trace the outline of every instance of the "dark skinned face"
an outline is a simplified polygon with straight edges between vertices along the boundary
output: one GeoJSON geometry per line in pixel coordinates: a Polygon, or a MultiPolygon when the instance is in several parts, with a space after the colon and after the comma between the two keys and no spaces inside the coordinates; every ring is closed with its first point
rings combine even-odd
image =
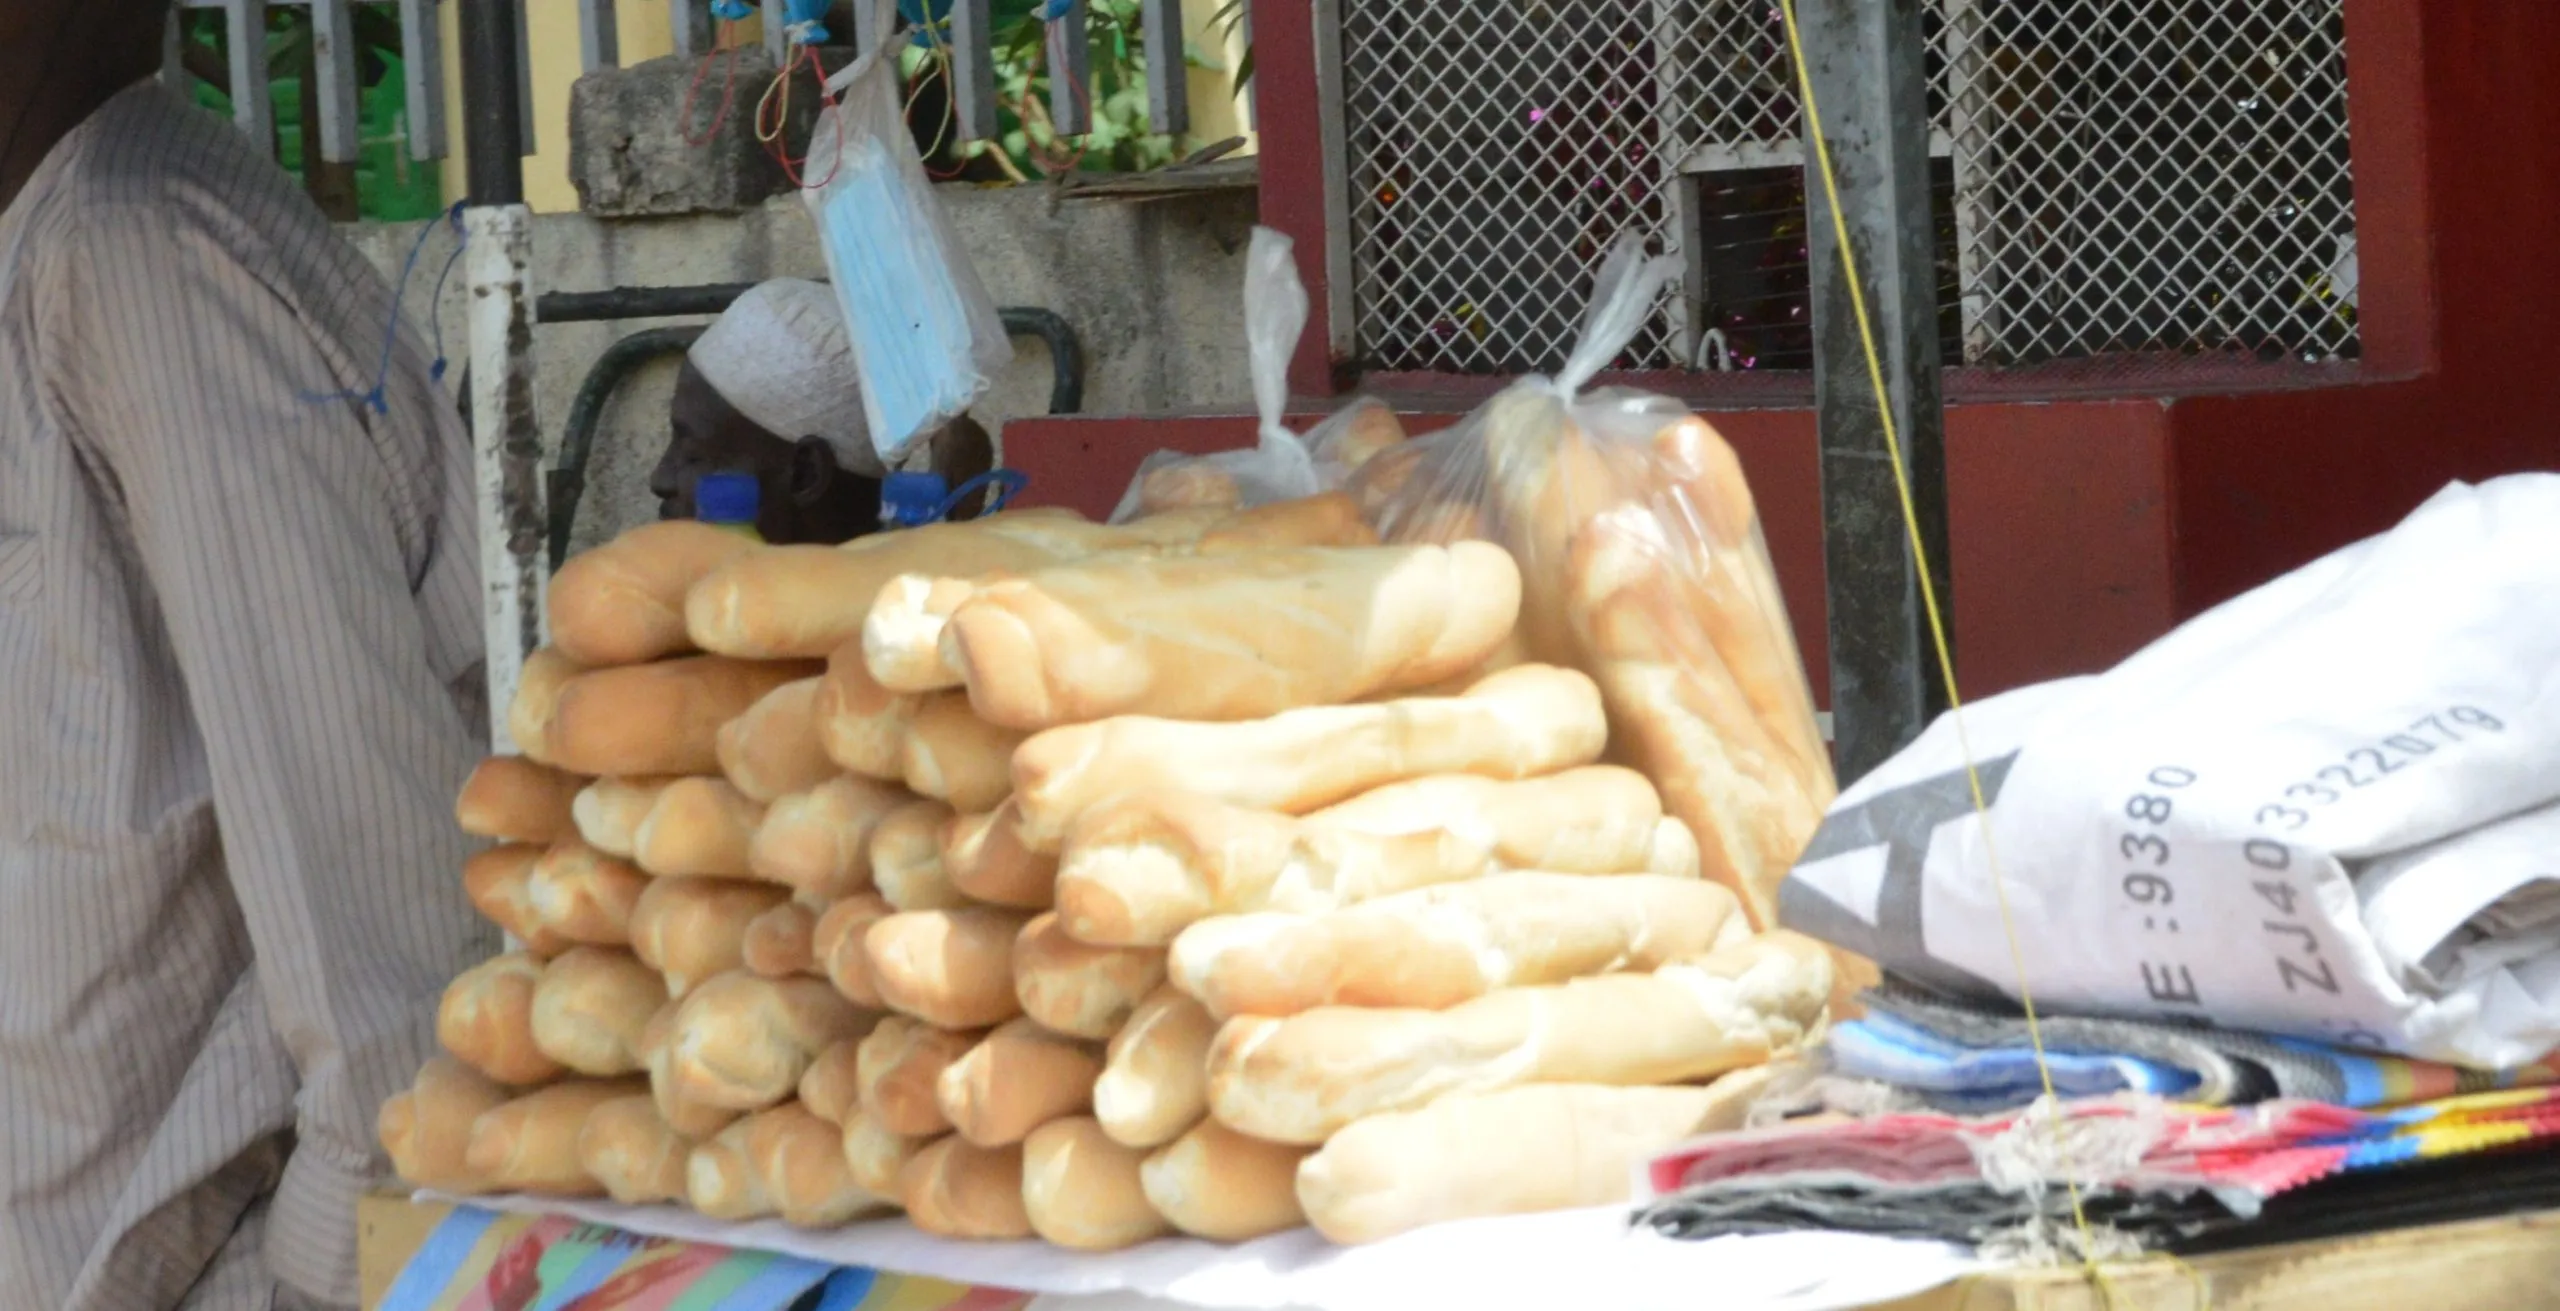
{"type": "MultiPolygon", "coordinates": [[[[670,409],[672,440],[649,480],[650,491],[661,499],[661,519],[690,519],[695,515],[694,490],[703,474],[733,472],[754,475],[760,486],[759,536],[773,544],[839,544],[879,529],[880,482],[842,470],[826,441],[812,436],[790,441],[764,429],[737,412],[687,361],[682,367],[670,409]]],[[[983,429],[965,417],[934,438],[932,464],[953,486],[985,472],[992,466],[992,447],[983,429]]],[[[954,513],[954,518],[971,517],[976,505],[954,513]]]]}

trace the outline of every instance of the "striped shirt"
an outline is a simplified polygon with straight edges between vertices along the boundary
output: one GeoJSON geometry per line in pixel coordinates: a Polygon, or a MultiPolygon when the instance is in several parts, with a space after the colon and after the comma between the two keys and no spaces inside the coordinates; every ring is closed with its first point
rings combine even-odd
{"type": "Polygon", "coordinates": [[[382,1173],[374,1116],[429,1052],[439,989],[494,944],[466,907],[455,872],[469,852],[450,805],[479,748],[477,576],[470,446],[411,341],[392,353],[381,412],[341,395],[374,389],[395,304],[389,290],[288,179],[224,122],[148,84],[124,92],[58,145],[0,219],[0,1311],[140,1311],[179,1306],[245,1310],[355,1298],[354,1202],[382,1173]]]}

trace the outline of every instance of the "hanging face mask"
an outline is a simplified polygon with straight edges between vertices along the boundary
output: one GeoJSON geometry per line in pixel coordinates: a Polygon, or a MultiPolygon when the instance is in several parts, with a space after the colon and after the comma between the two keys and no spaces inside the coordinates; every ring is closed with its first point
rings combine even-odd
{"type": "Polygon", "coordinates": [[[895,0],[865,0],[863,56],[828,82],[839,98],[822,116],[812,138],[803,199],[816,223],[860,374],[873,442],[884,463],[894,465],[916,441],[961,416],[987,392],[995,372],[1012,359],[1011,345],[992,303],[934,194],[902,114],[891,33],[895,0]]]}

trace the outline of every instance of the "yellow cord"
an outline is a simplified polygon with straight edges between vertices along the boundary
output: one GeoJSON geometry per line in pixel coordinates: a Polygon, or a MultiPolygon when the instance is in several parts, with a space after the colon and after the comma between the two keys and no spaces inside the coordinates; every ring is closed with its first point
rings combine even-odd
{"type": "MultiPolygon", "coordinates": [[[[1918,576],[1921,597],[1963,759],[2002,927],[2016,973],[2021,1004],[2044,1095],[2058,1101],[2038,1015],[2029,987],[2023,949],[2005,887],[1987,811],[1987,803],[1966,726],[1942,610],[1929,569],[1908,468],[1905,464],[1882,364],[1828,144],[1824,134],[1802,44],[1795,0],[1781,0],[1780,6],[1804,112],[1804,131],[1823,181],[1823,189],[1859,335],[1918,576]]],[[[2094,1237],[2076,1181],[2065,1179],[2074,1221],[2081,1236],[2084,1262],[2111,1305],[2116,1291],[2094,1256],[2094,1237]]]]}

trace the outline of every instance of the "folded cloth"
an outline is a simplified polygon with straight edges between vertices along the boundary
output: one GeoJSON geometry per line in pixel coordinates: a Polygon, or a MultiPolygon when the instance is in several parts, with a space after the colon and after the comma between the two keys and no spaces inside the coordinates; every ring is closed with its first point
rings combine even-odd
{"type": "MultiPolygon", "coordinates": [[[[2182,1100],[2209,1105],[2246,1104],[2280,1097],[2364,1108],[2402,1105],[2497,1089],[2539,1087],[2560,1083],[2560,1055],[2520,1069],[2484,1072],[2437,1062],[2357,1051],[2301,1040],[2178,1023],[2039,1014],[2039,1025],[2048,1053],[2087,1056],[2104,1054],[2184,1071],[2194,1076],[2194,1084],[2178,1093],[2182,1100]]],[[[1956,1049],[2010,1053],[2025,1050],[2032,1064],[2031,1044],[2023,1013],[2002,1005],[1951,998],[1894,980],[1864,996],[1870,1022],[1886,1016],[1956,1049]]],[[[1986,1080],[1948,1090],[1979,1095],[1949,1109],[1985,1110],[1997,1087],[1986,1080]]],[[[2005,1104],[2021,1106],[2042,1092],[2040,1087],[2005,1104]]],[[[1889,1075],[1874,1074],[1887,1082],[1903,1082],[1889,1075]]]]}
{"type": "MultiPolygon", "coordinates": [[[[1680,1195],[1646,1210],[1641,1222],[1668,1238],[1696,1239],[1817,1229],[1984,1245],[2039,1222],[2050,1232],[2068,1231],[2077,1225],[2069,1194],[2058,1189],[2031,1195],[2002,1193],[1979,1181],[1917,1188],[1867,1189],[1849,1185],[1796,1184],[1680,1195]]],[[[2213,1194],[2201,1191],[2175,1194],[2094,1189],[2082,1192],[2080,1216],[2146,1248],[2166,1246],[2209,1233],[2237,1219],[2213,1194]]]]}
{"type": "Polygon", "coordinates": [[[1878,1007],[1870,1007],[1867,1018],[1834,1026],[1828,1045],[1833,1070],[1844,1076],[1877,1080],[1911,1091],[1935,1108],[1970,1115],[2024,1106],[2045,1093],[2048,1072],[2053,1093],[2065,1097],[2102,1096],[2126,1091],[2179,1098],[2191,1094],[2202,1082],[2198,1072],[2135,1054],[2103,1050],[2085,1051],[2056,1044],[2049,1033],[2042,1068],[2032,1045],[1967,1045],[1878,1007]]]}

